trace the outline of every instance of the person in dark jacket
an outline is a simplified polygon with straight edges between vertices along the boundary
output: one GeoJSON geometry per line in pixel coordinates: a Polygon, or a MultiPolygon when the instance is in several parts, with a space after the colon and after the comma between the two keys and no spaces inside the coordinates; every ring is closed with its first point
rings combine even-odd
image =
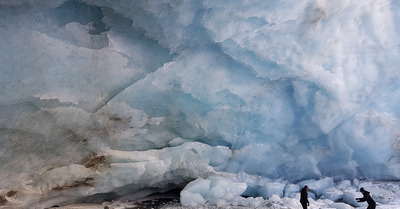
{"type": "Polygon", "coordinates": [[[356,198],[357,202],[363,202],[367,201],[368,205],[367,209],[375,209],[376,207],[376,203],[370,195],[370,192],[369,192],[365,190],[363,189],[365,188],[360,188],[360,192],[363,194],[363,198],[356,198]]]}
{"type": "Polygon", "coordinates": [[[309,206],[308,195],[308,186],[306,185],[302,188],[301,193],[301,195],[300,202],[303,208],[303,209],[307,209],[307,206],[309,206]]]}

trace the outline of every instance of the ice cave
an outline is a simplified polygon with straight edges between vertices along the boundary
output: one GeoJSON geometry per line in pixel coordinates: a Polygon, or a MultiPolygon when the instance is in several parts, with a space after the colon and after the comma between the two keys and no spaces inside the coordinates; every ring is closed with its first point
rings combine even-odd
{"type": "Polygon", "coordinates": [[[361,186],[370,192],[380,208],[400,208],[400,1],[394,0],[120,0],[0,0],[0,208],[16,208],[39,209],[78,204],[98,204],[100,208],[117,208],[114,203],[133,202],[142,198],[176,192],[179,196],[175,208],[215,207],[274,208],[302,208],[298,201],[301,187],[307,184],[309,188],[310,208],[367,208],[365,204],[356,202],[361,186]]]}

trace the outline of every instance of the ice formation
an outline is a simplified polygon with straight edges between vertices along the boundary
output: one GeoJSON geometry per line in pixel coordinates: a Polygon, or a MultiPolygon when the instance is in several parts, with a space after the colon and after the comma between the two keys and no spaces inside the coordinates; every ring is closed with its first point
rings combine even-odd
{"type": "MultiPolygon", "coordinates": [[[[349,205],[358,191],[352,179],[400,180],[400,70],[400,22],[400,1],[390,0],[338,1],[320,0],[239,1],[213,0],[139,0],[135,1],[113,0],[0,0],[0,207],[48,207],[52,205],[89,201],[93,202],[114,199],[133,199],[178,188],[191,193],[185,201],[223,205],[234,199],[242,198],[263,204],[262,199],[269,198],[278,202],[291,202],[305,182],[312,187],[318,201],[327,200],[337,208],[348,207],[334,201],[346,200],[349,205]],[[203,182],[199,188],[187,188],[199,182],[203,182]],[[229,188],[243,193],[231,192],[229,188]]],[[[374,190],[382,195],[381,204],[390,203],[391,189],[374,190]]]]}
{"type": "Polygon", "coordinates": [[[180,198],[182,206],[190,206],[195,207],[201,205],[216,206],[220,207],[225,206],[242,206],[252,208],[256,207],[275,208],[301,208],[300,200],[300,193],[299,189],[305,185],[309,186],[309,194],[310,208],[350,208],[364,206],[368,205],[364,202],[357,202],[356,198],[362,198],[362,196],[358,189],[362,187],[371,192],[372,196],[381,208],[389,208],[393,206],[392,204],[399,204],[399,184],[363,182],[359,183],[356,181],[351,184],[343,184],[346,180],[333,184],[333,179],[328,177],[322,179],[302,181],[297,184],[293,184],[280,180],[272,180],[265,178],[259,179],[258,186],[260,189],[256,198],[252,197],[245,197],[242,195],[247,185],[236,175],[222,173],[218,173],[218,177],[211,176],[206,179],[200,178],[191,182],[182,190],[180,198]],[[396,188],[388,188],[387,185],[393,186],[396,188]],[[294,190],[286,189],[289,187],[295,188],[294,190]]]}

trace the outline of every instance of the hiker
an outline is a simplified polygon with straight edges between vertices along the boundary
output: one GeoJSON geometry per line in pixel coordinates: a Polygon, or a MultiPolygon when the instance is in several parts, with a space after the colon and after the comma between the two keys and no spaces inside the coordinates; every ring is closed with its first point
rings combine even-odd
{"type": "Polygon", "coordinates": [[[370,192],[366,191],[362,186],[360,189],[360,191],[363,195],[363,198],[356,198],[357,202],[363,202],[367,201],[368,205],[367,209],[375,209],[376,207],[376,203],[370,195],[370,192]]]}
{"type": "Polygon", "coordinates": [[[307,206],[309,206],[308,195],[308,186],[306,185],[302,188],[301,193],[301,195],[300,202],[303,208],[303,209],[307,209],[307,206]]]}

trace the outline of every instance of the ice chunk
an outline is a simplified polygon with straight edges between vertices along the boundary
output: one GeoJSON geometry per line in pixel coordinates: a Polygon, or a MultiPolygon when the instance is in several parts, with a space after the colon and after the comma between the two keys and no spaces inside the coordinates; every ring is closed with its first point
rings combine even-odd
{"type": "Polygon", "coordinates": [[[326,190],[334,186],[334,183],[332,178],[327,177],[316,181],[315,181],[307,183],[307,185],[311,191],[312,190],[317,196],[321,196],[324,192],[326,190]]]}
{"type": "Polygon", "coordinates": [[[300,204],[299,199],[289,198],[286,197],[282,198],[282,202],[285,203],[283,204],[290,208],[300,208],[301,206],[301,202],[300,204]]]}
{"type": "Polygon", "coordinates": [[[332,187],[324,191],[323,196],[322,194],[321,199],[325,199],[325,198],[336,202],[337,201],[338,201],[342,199],[344,194],[343,191],[340,190],[336,188],[332,188],[332,187]]]}
{"type": "Polygon", "coordinates": [[[359,179],[353,179],[352,184],[354,186],[359,186],[360,182],[359,179]]]}
{"type": "Polygon", "coordinates": [[[343,202],[344,202],[351,205],[355,207],[360,207],[360,202],[359,204],[356,200],[356,198],[360,198],[362,197],[361,193],[358,193],[354,191],[345,191],[343,197],[343,202]]]}
{"type": "Polygon", "coordinates": [[[263,198],[268,199],[272,197],[273,195],[277,195],[279,197],[283,197],[283,191],[285,187],[285,184],[279,183],[266,183],[265,185],[261,187],[258,191],[259,195],[261,195],[263,198]]]}
{"type": "Polygon", "coordinates": [[[336,186],[337,189],[339,189],[343,190],[348,187],[351,187],[351,181],[349,180],[344,180],[342,181],[337,185],[336,186]]]}
{"type": "Polygon", "coordinates": [[[184,202],[186,206],[196,203],[196,204],[203,205],[206,203],[210,204],[223,205],[227,202],[232,200],[238,197],[246,190],[247,186],[246,184],[237,182],[231,179],[225,177],[219,176],[211,176],[206,179],[199,178],[194,181],[190,182],[181,192],[181,202],[184,202]],[[196,194],[196,200],[192,200],[191,197],[187,197],[191,194],[196,194]],[[199,195],[203,198],[199,200],[199,195]],[[202,199],[204,201],[202,204],[202,199]]]}
{"type": "Polygon", "coordinates": [[[197,180],[192,181],[186,185],[183,191],[187,191],[193,193],[197,193],[203,196],[207,196],[208,199],[208,197],[207,195],[210,189],[210,186],[211,182],[212,181],[201,178],[195,179],[197,180]]]}
{"type": "Polygon", "coordinates": [[[300,186],[296,184],[286,184],[285,188],[284,189],[284,197],[291,197],[289,196],[293,193],[298,193],[300,190],[300,186]]]}
{"type": "Polygon", "coordinates": [[[270,201],[275,202],[280,202],[281,200],[280,196],[279,196],[276,194],[272,194],[272,195],[269,199],[270,201]]]}
{"type": "Polygon", "coordinates": [[[211,181],[211,185],[210,185],[212,197],[213,199],[217,199],[222,198],[229,195],[234,196],[239,196],[243,194],[247,187],[247,184],[239,182],[235,182],[234,180],[224,177],[218,176],[211,176],[207,179],[211,181]]]}
{"type": "Polygon", "coordinates": [[[207,202],[206,201],[199,193],[192,193],[188,191],[182,191],[180,195],[180,201],[183,206],[194,206],[203,205],[207,202]]]}
{"type": "Polygon", "coordinates": [[[255,197],[258,195],[258,190],[260,187],[258,184],[261,178],[260,176],[255,175],[251,175],[247,174],[244,172],[240,172],[238,175],[238,182],[246,183],[247,184],[247,188],[243,193],[242,195],[244,196],[248,196],[255,197]]]}

